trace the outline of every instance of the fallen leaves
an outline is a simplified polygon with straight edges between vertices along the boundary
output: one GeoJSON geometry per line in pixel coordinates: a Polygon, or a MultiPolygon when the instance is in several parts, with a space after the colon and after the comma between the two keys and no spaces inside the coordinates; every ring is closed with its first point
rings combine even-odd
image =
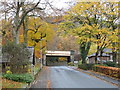
{"type": "Polygon", "coordinates": [[[3,78],[2,81],[2,88],[21,88],[26,84],[24,83],[17,82],[10,80],[8,80],[3,78]]]}
{"type": "Polygon", "coordinates": [[[94,71],[96,71],[110,76],[115,77],[120,79],[120,68],[113,67],[101,66],[96,66],[98,65],[94,66],[94,71]]]}

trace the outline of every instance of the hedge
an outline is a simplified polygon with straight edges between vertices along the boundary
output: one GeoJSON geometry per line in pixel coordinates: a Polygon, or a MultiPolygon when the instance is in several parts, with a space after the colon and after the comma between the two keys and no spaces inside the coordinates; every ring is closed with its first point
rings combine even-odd
{"type": "Polygon", "coordinates": [[[69,62],[68,65],[70,66],[74,66],[74,63],[73,62],[69,62]]]}
{"type": "Polygon", "coordinates": [[[79,63],[78,68],[85,70],[92,70],[92,69],[94,65],[95,64],[80,64],[79,63]]]}
{"type": "Polygon", "coordinates": [[[104,63],[106,65],[112,67],[116,67],[116,63],[111,61],[108,61],[104,63]]]}
{"type": "Polygon", "coordinates": [[[113,67],[101,66],[95,65],[94,67],[93,65],[93,70],[97,72],[99,72],[110,76],[115,77],[120,79],[120,68],[113,67]]]}
{"type": "Polygon", "coordinates": [[[12,80],[18,82],[30,83],[34,80],[32,76],[33,75],[27,74],[3,74],[3,77],[9,80],[12,80]]]}

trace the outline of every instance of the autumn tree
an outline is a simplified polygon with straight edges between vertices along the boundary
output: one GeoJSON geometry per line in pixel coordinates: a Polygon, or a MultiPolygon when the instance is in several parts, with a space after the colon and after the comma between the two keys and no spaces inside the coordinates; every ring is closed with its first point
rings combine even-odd
{"type": "MultiPolygon", "coordinates": [[[[91,43],[95,43],[97,46],[96,56],[95,60],[97,64],[98,53],[99,54],[100,52],[102,56],[103,50],[103,49],[108,47],[111,46],[111,43],[116,42],[117,36],[117,29],[111,30],[111,28],[107,22],[110,19],[106,19],[109,15],[106,14],[109,14],[109,11],[107,11],[108,10],[112,10],[113,9],[108,8],[110,9],[107,8],[107,10],[106,9],[107,5],[107,3],[97,2],[78,2],[75,6],[70,9],[65,16],[65,22],[63,23],[61,23],[61,28],[63,29],[63,33],[69,33],[73,34],[78,37],[80,44],[80,48],[81,56],[84,64],[91,45],[91,43]],[[114,36],[115,40],[113,38],[114,36]]],[[[111,20],[113,23],[117,18],[113,19],[115,20],[111,20]]],[[[111,14],[110,12],[110,16],[113,14],[113,11],[111,14]]],[[[114,10],[114,11],[116,10],[117,12],[117,9],[114,10]]],[[[115,22],[114,25],[115,27],[115,22]]]]}
{"type": "Polygon", "coordinates": [[[34,46],[35,48],[35,52],[39,52],[39,54],[36,53],[38,58],[40,58],[40,49],[44,50],[45,52],[46,48],[46,44],[47,46],[46,41],[48,42],[52,39],[55,39],[53,38],[55,31],[54,33],[53,26],[52,25],[46,22],[40,18],[29,18],[29,22],[30,22],[28,25],[28,36],[27,34],[28,38],[28,46],[34,46]]]}
{"type": "Polygon", "coordinates": [[[88,21],[89,17],[88,19],[89,16],[87,16],[87,13],[83,13],[84,10],[86,10],[86,6],[84,6],[89,4],[85,3],[83,4],[79,3],[77,5],[72,8],[71,9],[68,13],[69,14],[65,15],[66,22],[62,23],[61,22],[60,28],[64,30],[63,32],[66,34],[67,33],[73,34],[73,35],[77,36],[78,40],[79,38],[78,42],[80,46],[80,52],[82,60],[82,63],[86,63],[86,58],[90,48],[91,44],[90,39],[87,38],[91,38],[91,33],[92,31],[90,25],[91,25],[91,21],[88,21]],[[80,14],[82,13],[85,14],[85,15],[80,14]],[[84,26],[83,27],[83,28],[80,27],[84,26]],[[84,16],[86,15],[86,17],[84,16]],[[90,32],[90,36],[89,34],[90,32]]]}
{"type": "Polygon", "coordinates": [[[13,19],[13,27],[14,31],[13,29],[14,39],[15,43],[19,44],[19,30],[24,21],[26,16],[32,11],[36,9],[43,10],[42,8],[38,7],[38,6],[40,2],[40,0],[35,4],[36,3],[31,4],[26,2],[22,2],[20,1],[11,3],[7,2],[9,3],[5,2],[1,2],[4,3],[2,4],[6,6],[6,11],[4,12],[8,12],[4,14],[11,13],[13,16],[12,15],[13,19]]]}
{"type": "Polygon", "coordinates": [[[113,58],[113,60],[116,64],[116,60],[118,49],[119,49],[118,46],[119,43],[118,38],[118,26],[120,22],[119,21],[119,14],[118,9],[119,9],[118,5],[119,7],[118,2],[108,2],[104,4],[106,5],[104,14],[103,14],[106,19],[105,22],[105,26],[109,27],[112,32],[113,35],[111,47],[110,47],[112,50],[113,58]]]}

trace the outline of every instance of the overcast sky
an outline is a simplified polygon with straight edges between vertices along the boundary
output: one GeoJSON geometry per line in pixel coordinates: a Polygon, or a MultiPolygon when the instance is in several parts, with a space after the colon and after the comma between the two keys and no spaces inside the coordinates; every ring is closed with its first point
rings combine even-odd
{"type": "MultiPolygon", "coordinates": [[[[50,2],[50,3],[54,9],[62,9],[62,12],[64,10],[65,11],[71,6],[69,5],[73,5],[71,4],[76,0],[45,0],[49,2],[50,2]]],[[[50,14],[55,12],[52,10],[50,10],[52,9],[48,6],[46,10],[46,12],[50,14]]],[[[44,0],[40,1],[42,2],[46,1],[44,0]]]]}
{"type": "Polygon", "coordinates": [[[68,8],[69,6],[68,2],[69,3],[73,1],[74,0],[51,0],[49,1],[53,1],[53,5],[58,8],[60,9],[63,8],[68,8]]]}
{"type": "MultiPolygon", "coordinates": [[[[45,5],[41,3],[45,3],[46,1],[50,2],[50,3],[54,9],[59,8],[57,9],[62,9],[62,11],[64,10],[65,11],[70,7],[70,3],[76,1],[74,0],[41,0],[40,4],[41,2],[40,6],[40,8],[42,4],[44,8],[45,6],[45,5]]],[[[36,3],[40,0],[7,0],[9,1],[5,0],[0,0],[0,2],[8,2],[12,3],[18,1],[23,1],[36,3]]],[[[51,15],[54,15],[56,13],[54,11],[56,10],[53,11],[49,6],[48,4],[47,7],[45,11],[47,13],[51,15]]],[[[2,17],[1,14],[0,17],[2,17]]],[[[59,13],[60,13],[60,12],[56,12],[59,13]]],[[[1,5],[0,7],[1,9],[1,5]]],[[[62,13],[63,12],[61,12],[61,13],[62,13]]]]}

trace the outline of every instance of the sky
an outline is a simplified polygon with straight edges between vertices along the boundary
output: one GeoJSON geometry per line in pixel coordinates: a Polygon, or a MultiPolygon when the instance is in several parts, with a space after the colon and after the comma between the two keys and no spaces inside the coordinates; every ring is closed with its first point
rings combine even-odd
{"type": "MultiPolygon", "coordinates": [[[[66,10],[70,7],[68,3],[75,1],[76,0],[41,0],[40,4],[41,3],[44,3],[46,1],[51,2],[51,4],[53,8],[66,10]]],[[[8,0],[10,1],[4,0],[0,0],[0,2],[8,2],[12,3],[10,2],[22,1],[31,2],[35,2],[35,3],[39,1],[40,0],[8,0]]],[[[55,11],[51,10],[52,9],[48,6],[45,12],[49,14],[52,14],[50,13],[54,14],[54,12],[55,11]]],[[[0,17],[2,17],[1,14],[0,17]]],[[[41,5],[40,6],[41,8],[41,5]]],[[[44,7],[44,6],[43,5],[43,7],[44,7]]]]}
{"type": "Polygon", "coordinates": [[[53,5],[58,8],[60,9],[63,8],[68,8],[69,6],[69,4],[67,3],[74,1],[72,0],[51,0],[53,1],[53,5]]]}
{"type": "MultiPolygon", "coordinates": [[[[54,9],[58,9],[62,10],[61,12],[62,13],[62,11],[66,11],[66,10],[70,8],[70,4],[71,6],[74,1],[76,0],[47,0],[46,1],[49,1],[52,6],[54,9]],[[72,3],[71,3],[71,2],[72,2],[72,3]]],[[[52,10],[50,10],[52,9],[48,6],[46,10],[47,13],[50,14],[52,13],[53,15],[54,11],[52,10]]],[[[40,1],[43,2],[45,1],[45,0],[40,1]]],[[[60,13],[60,10],[59,12],[60,13]]],[[[57,13],[58,13],[58,12],[57,12],[57,13]]]]}

